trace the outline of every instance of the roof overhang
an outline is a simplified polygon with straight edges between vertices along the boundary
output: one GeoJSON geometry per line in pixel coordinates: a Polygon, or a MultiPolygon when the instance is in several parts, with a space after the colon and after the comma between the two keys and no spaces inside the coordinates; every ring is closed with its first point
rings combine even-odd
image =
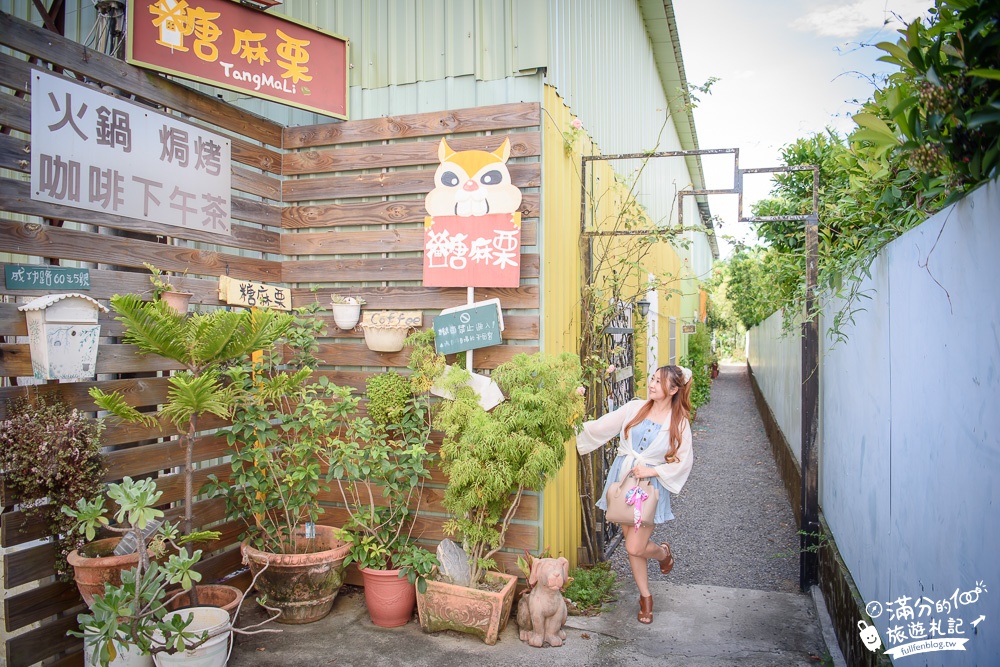
{"type": "MultiPolygon", "coordinates": [[[[682,150],[697,150],[699,145],[693,114],[687,91],[688,87],[677,27],[671,0],[638,0],[640,9],[651,44],[664,91],[682,150]]],[[[706,189],[701,156],[689,156],[684,158],[696,190],[706,189]]],[[[695,195],[701,220],[708,230],[713,231],[712,217],[706,195],[695,195]]],[[[719,249],[714,233],[709,233],[709,242],[714,258],[719,259],[719,249]]]]}

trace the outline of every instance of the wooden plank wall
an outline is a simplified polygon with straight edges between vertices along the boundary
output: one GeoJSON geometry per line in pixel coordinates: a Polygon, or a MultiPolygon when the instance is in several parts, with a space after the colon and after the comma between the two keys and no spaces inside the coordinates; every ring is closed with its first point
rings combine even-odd
{"type": "MultiPolygon", "coordinates": [[[[17,255],[18,262],[90,266],[91,296],[106,303],[114,293],[149,292],[143,261],[185,276],[173,279],[180,289],[194,293],[195,307],[217,307],[217,280],[222,275],[292,286],[294,306],[318,300],[326,306],[332,293],[363,295],[368,309],[423,310],[426,327],[442,308],[466,303],[465,289],[426,288],[421,285],[423,198],[431,186],[440,138],[446,136],[452,148],[495,150],[508,134],[512,142],[511,175],[524,194],[521,285],[515,289],[476,289],[475,299],[499,297],[505,310],[505,344],[474,353],[476,369],[490,369],[519,352],[537,352],[540,337],[537,239],[541,141],[539,104],[516,104],[292,128],[286,128],[106,56],[0,12],[0,43],[12,52],[0,54],[0,238],[0,255],[17,255]],[[29,79],[32,65],[113,86],[232,138],[232,236],[225,245],[204,233],[33,201],[26,181],[31,132],[29,79]]],[[[53,547],[44,541],[45,526],[25,519],[14,498],[0,486],[0,544],[4,549],[4,663],[13,667],[36,664],[81,665],[80,642],[66,635],[82,606],[74,585],[53,580],[53,547]]],[[[59,397],[80,410],[95,410],[87,391],[91,386],[122,390],[136,406],[155,406],[164,399],[169,360],[137,355],[133,348],[120,343],[121,325],[105,314],[95,382],[37,384],[31,391],[59,397]]],[[[102,440],[108,448],[108,482],[126,475],[156,477],[166,503],[176,503],[183,494],[177,433],[168,425],[161,430],[110,424],[102,440]]],[[[385,369],[406,367],[407,355],[369,352],[360,332],[340,332],[326,316],[327,335],[319,352],[323,372],[336,382],[363,390],[366,378],[385,369]]],[[[28,391],[17,383],[31,372],[24,320],[16,305],[44,293],[8,290],[0,275],[0,402],[28,391]]],[[[222,529],[223,537],[199,568],[210,582],[239,570],[238,524],[225,522],[221,498],[200,499],[195,508],[196,524],[222,529]]],[[[429,544],[442,538],[444,477],[437,469],[422,497],[416,531],[429,544]]],[[[523,500],[507,542],[512,549],[540,549],[538,497],[528,496],[523,500]]],[[[211,473],[228,472],[228,464],[212,465],[227,450],[221,438],[206,433],[197,444],[195,460],[208,463],[197,475],[196,487],[211,473]]],[[[336,488],[324,496],[326,524],[339,525],[346,519],[336,488]]],[[[499,558],[504,569],[517,572],[512,550],[499,558]]]]}
{"type": "MultiPolygon", "coordinates": [[[[291,286],[295,306],[316,300],[327,306],[331,294],[363,296],[366,310],[421,310],[426,329],[441,309],[467,303],[467,289],[422,287],[424,197],[432,187],[442,136],[454,150],[478,149],[494,152],[509,135],[512,150],[508,165],[514,184],[522,189],[522,246],[520,287],[508,289],[475,289],[475,300],[498,297],[505,312],[504,344],[473,352],[475,369],[491,369],[519,352],[533,353],[539,349],[539,256],[537,250],[541,154],[540,105],[521,103],[361,120],[284,130],[282,237],[282,276],[291,286]]],[[[340,332],[330,321],[328,331],[336,337],[324,340],[319,354],[332,381],[363,390],[366,376],[406,365],[408,353],[374,353],[365,346],[362,331],[340,332]]],[[[508,572],[517,573],[514,551],[540,549],[538,497],[530,496],[523,501],[506,543],[511,550],[497,559],[508,572]]],[[[437,471],[422,500],[416,530],[431,546],[445,536],[440,527],[447,516],[441,504],[445,480],[437,471]]],[[[323,521],[335,526],[345,519],[335,488],[323,521]]]]}
{"type": "MultiPolygon", "coordinates": [[[[0,42],[12,50],[0,58],[0,188],[0,253],[16,255],[19,263],[53,263],[89,266],[92,286],[87,294],[105,303],[115,293],[149,293],[150,284],[141,263],[149,261],[165,270],[188,273],[174,281],[180,289],[194,293],[193,303],[216,307],[219,275],[281,283],[280,212],[281,126],[106,56],[0,12],[0,42]],[[31,138],[29,79],[31,66],[63,71],[65,75],[113,86],[232,138],[232,236],[221,245],[219,236],[122,217],[32,201],[26,179],[31,138]]],[[[62,665],[82,664],[81,642],[66,635],[83,606],[74,584],[53,579],[53,545],[43,541],[46,527],[15,510],[19,499],[3,492],[0,543],[3,547],[5,644],[2,664],[18,667],[46,660],[62,665]]],[[[60,397],[73,407],[88,411],[96,409],[86,391],[93,386],[123,391],[134,405],[152,406],[164,401],[166,379],[163,375],[175,366],[166,359],[136,355],[134,348],[120,343],[121,327],[110,314],[102,317],[102,337],[97,363],[98,381],[39,385],[38,393],[60,397]]],[[[108,482],[127,475],[156,477],[170,516],[182,511],[173,505],[183,496],[183,481],[178,469],[184,459],[172,425],[157,429],[114,425],[111,419],[102,439],[107,448],[108,482]]],[[[17,380],[31,374],[24,318],[17,305],[43,293],[7,290],[0,265],[0,403],[27,390],[17,380]]],[[[219,497],[199,500],[194,509],[198,526],[213,525],[224,534],[199,566],[207,583],[228,575],[241,567],[237,541],[242,525],[225,522],[224,501],[219,497]]],[[[208,463],[226,454],[226,444],[219,436],[205,435],[198,440],[194,460],[208,463]]],[[[226,464],[204,467],[196,474],[196,489],[209,473],[229,471],[226,464]]]]}

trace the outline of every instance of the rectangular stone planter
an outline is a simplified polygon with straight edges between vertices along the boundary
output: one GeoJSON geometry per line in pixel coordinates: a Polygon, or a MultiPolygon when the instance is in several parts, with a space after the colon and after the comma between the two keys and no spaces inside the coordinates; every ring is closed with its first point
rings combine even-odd
{"type": "Polygon", "coordinates": [[[443,630],[453,630],[479,636],[489,645],[494,645],[499,635],[505,628],[509,618],[517,581],[517,576],[498,572],[487,572],[486,578],[505,582],[502,590],[494,592],[465,587],[427,579],[427,590],[423,593],[417,593],[417,606],[420,625],[424,632],[431,633],[443,630]]]}

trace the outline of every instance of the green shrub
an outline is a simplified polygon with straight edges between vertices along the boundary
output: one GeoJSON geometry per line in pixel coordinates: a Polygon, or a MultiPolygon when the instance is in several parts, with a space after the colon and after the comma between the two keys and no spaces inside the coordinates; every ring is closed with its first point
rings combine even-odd
{"type": "Polygon", "coordinates": [[[701,406],[709,401],[711,390],[711,381],[710,366],[714,359],[711,349],[711,341],[707,326],[702,323],[698,323],[696,333],[689,336],[688,341],[688,355],[681,359],[681,364],[691,369],[693,383],[690,396],[692,411],[696,411],[701,406]]]}
{"type": "Polygon", "coordinates": [[[369,416],[374,423],[383,426],[397,422],[412,395],[410,380],[394,371],[387,372],[369,377],[366,382],[366,394],[369,402],[367,407],[369,416]]]}

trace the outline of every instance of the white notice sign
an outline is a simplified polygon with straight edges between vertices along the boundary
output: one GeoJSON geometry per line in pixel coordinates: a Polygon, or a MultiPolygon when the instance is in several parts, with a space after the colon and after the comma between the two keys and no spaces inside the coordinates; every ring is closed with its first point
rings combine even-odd
{"type": "Polygon", "coordinates": [[[32,135],[31,150],[31,199],[229,236],[230,232],[231,146],[227,138],[132,102],[119,99],[66,77],[32,69],[31,104],[32,135]]]}

